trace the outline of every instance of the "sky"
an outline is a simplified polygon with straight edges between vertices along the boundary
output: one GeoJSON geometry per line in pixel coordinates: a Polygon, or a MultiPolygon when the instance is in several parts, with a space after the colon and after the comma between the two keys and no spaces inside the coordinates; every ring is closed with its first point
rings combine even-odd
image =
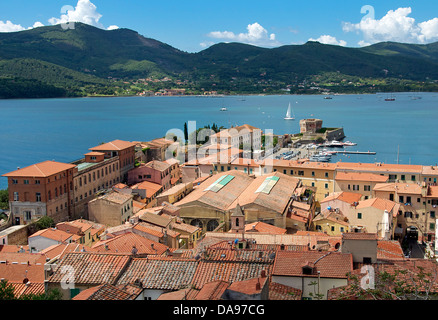
{"type": "Polygon", "coordinates": [[[361,1],[315,0],[311,1],[279,0],[260,1],[256,0],[222,0],[218,1],[198,0],[169,0],[165,1],[133,0],[23,0],[7,1],[3,0],[0,4],[0,32],[15,32],[37,27],[59,24],[66,24],[77,21],[108,30],[120,28],[132,29],[144,36],[164,42],[180,50],[190,52],[199,52],[218,42],[240,42],[263,47],[278,47],[283,45],[302,44],[308,41],[318,41],[322,43],[351,47],[361,47],[384,41],[392,41],[424,44],[438,41],[438,0],[398,1],[389,0],[381,1],[361,1]]]}

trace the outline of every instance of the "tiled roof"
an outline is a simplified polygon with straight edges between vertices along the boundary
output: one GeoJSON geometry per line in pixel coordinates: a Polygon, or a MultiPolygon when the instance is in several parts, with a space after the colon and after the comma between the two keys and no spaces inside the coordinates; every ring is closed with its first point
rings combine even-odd
{"type": "Polygon", "coordinates": [[[309,275],[303,275],[303,266],[310,263],[318,271],[320,271],[320,277],[327,278],[347,278],[347,273],[353,270],[353,262],[351,254],[345,254],[334,252],[317,252],[315,251],[299,252],[278,251],[272,274],[282,276],[295,276],[318,277],[316,271],[309,275]]]}
{"type": "Polygon", "coordinates": [[[33,238],[39,236],[50,239],[60,242],[63,242],[67,240],[72,237],[72,234],[65,232],[61,230],[51,228],[40,230],[29,236],[29,238],[33,238]]]}
{"type": "Polygon", "coordinates": [[[145,222],[165,228],[170,225],[173,219],[170,216],[166,215],[161,215],[152,213],[147,209],[143,209],[145,210],[140,210],[138,213],[139,219],[145,222]]]}
{"type": "Polygon", "coordinates": [[[46,257],[44,254],[40,253],[30,253],[4,252],[0,252],[0,261],[5,261],[9,263],[15,262],[20,264],[25,263],[25,264],[34,265],[38,263],[43,265],[46,261],[46,257]]]}
{"type": "Polygon", "coordinates": [[[203,286],[192,300],[220,300],[230,284],[226,281],[224,281],[218,280],[220,281],[214,281],[204,284],[203,286]]]}
{"type": "Polygon", "coordinates": [[[76,296],[71,300],[132,300],[136,298],[139,292],[136,292],[137,294],[132,294],[113,285],[107,283],[102,285],[90,288],[82,291],[76,296]]]}
{"type": "Polygon", "coordinates": [[[286,234],[288,230],[281,228],[262,222],[253,222],[255,223],[247,224],[245,226],[245,232],[258,232],[276,234],[286,234]]]}
{"type": "Polygon", "coordinates": [[[130,189],[136,190],[134,189],[146,190],[146,196],[147,198],[151,198],[156,194],[162,189],[162,185],[148,181],[145,181],[141,182],[131,186],[130,189]]]}
{"type": "Polygon", "coordinates": [[[171,164],[167,162],[155,160],[154,160],[142,165],[142,166],[157,170],[162,172],[165,171],[171,167],[171,164]]]}
{"type": "Polygon", "coordinates": [[[378,240],[377,245],[377,258],[380,259],[391,259],[404,260],[404,254],[400,244],[398,241],[388,240],[378,240]]]}
{"type": "Polygon", "coordinates": [[[28,252],[29,252],[29,246],[27,245],[0,245],[0,253],[9,253],[18,252],[22,249],[28,252]]]}
{"type": "Polygon", "coordinates": [[[75,165],[62,163],[53,161],[46,161],[39,163],[23,168],[19,169],[3,175],[5,177],[36,177],[34,178],[41,177],[48,177],[57,174],[66,170],[75,168],[75,165]]]}
{"type": "Polygon", "coordinates": [[[301,300],[302,292],[301,290],[288,286],[274,282],[270,282],[269,287],[269,300],[301,300]]]}
{"type": "Polygon", "coordinates": [[[388,181],[389,177],[371,173],[363,172],[343,172],[341,171],[336,174],[335,180],[352,181],[380,182],[384,182],[388,181]]]}
{"type": "Polygon", "coordinates": [[[62,272],[63,267],[72,268],[74,271],[74,280],[76,284],[81,285],[81,284],[86,285],[109,283],[113,284],[117,279],[126,266],[130,259],[130,256],[125,254],[103,253],[73,252],[68,252],[61,260],[55,268],[53,275],[49,277],[48,281],[52,283],[58,283],[62,281],[65,276],[65,272],[62,272]]]}
{"type": "Polygon", "coordinates": [[[137,280],[139,280],[143,288],[151,289],[172,290],[177,290],[189,286],[192,282],[198,262],[193,259],[183,259],[163,257],[148,257],[146,258],[134,258],[126,270],[120,278],[117,284],[124,284],[133,283],[137,280]]]}
{"type": "Polygon", "coordinates": [[[185,288],[187,289],[176,290],[178,291],[173,291],[161,294],[157,299],[158,300],[193,300],[196,296],[199,290],[195,290],[190,288],[185,288]]]}
{"type": "Polygon", "coordinates": [[[264,286],[268,280],[269,279],[265,276],[266,277],[260,277],[248,279],[240,281],[233,282],[227,289],[235,292],[239,292],[250,296],[258,294],[260,294],[264,286]]]}
{"type": "Polygon", "coordinates": [[[131,142],[119,140],[115,140],[110,142],[99,145],[92,148],[89,148],[89,150],[96,151],[117,151],[126,149],[135,146],[135,144],[131,142]]]}
{"type": "Polygon", "coordinates": [[[189,205],[193,205],[195,201],[221,210],[227,210],[230,206],[250,184],[254,179],[242,172],[234,170],[229,171],[217,174],[209,178],[194,190],[181,200],[174,205],[182,207],[189,205]],[[211,191],[207,191],[205,190],[220,178],[227,175],[235,177],[217,192],[211,191]]]}
{"type": "Polygon", "coordinates": [[[164,253],[168,248],[168,247],[160,243],[153,241],[142,236],[131,232],[128,232],[107,240],[103,240],[98,242],[91,247],[99,252],[125,253],[128,254],[132,253],[133,247],[137,248],[137,254],[143,254],[160,255],[164,253]]]}
{"type": "Polygon", "coordinates": [[[235,250],[223,249],[207,248],[202,256],[204,260],[208,261],[229,262],[251,262],[264,263],[273,264],[275,257],[275,251],[267,250],[263,250],[243,249],[235,250]]]}
{"type": "Polygon", "coordinates": [[[425,175],[437,175],[438,173],[438,166],[423,166],[422,170],[422,174],[425,175]]]}
{"type": "Polygon", "coordinates": [[[0,279],[4,279],[12,282],[23,283],[23,281],[26,277],[31,283],[37,283],[44,282],[45,278],[44,271],[44,263],[34,264],[29,265],[26,263],[8,263],[7,264],[3,263],[0,263],[0,279]]]}
{"type": "Polygon", "coordinates": [[[7,283],[12,285],[14,289],[14,294],[16,298],[19,298],[25,295],[35,295],[44,294],[45,292],[45,286],[44,282],[30,282],[26,284],[22,282],[15,282],[7,281],[9,282],[7,283]]]}
{"type": "Polygon", "coordinates": [[[352,204],[356,202],[359,202],[362,196],[362,194],[349,192],[336,192],[331,194],[321,201],[321,203],[324,203],[329,201],[338,200],[345,202],[349,204],[352,204]]]}
{"type": "Polygon", "coordinates": [[[238,204],[243,207],[249,205],[257,205],[261,207],[267,208],[267,210],[274,211],[280,214],[283,214],[291,198],[294,194],[295,188],[299,184],[299,180],[293,177],[277,172],[266,175],[260,176],[250,183],[228,208],[228,210],[232,210],[238,204]],[[257,192],[262,185],[271,176],[279,179],[268,193],[262,192],[257,192]]]}
{"type": "Polygon", "coordinates": [[[396,192],[399,194],[412,194],[421,195],[421,186],[415,183],[409,183],[411,184],[403,183],[380,183],[375,185],[375,186],[372,191],[377,191],[396,192]]]}
{"type": "MultiPolygon", "coordinates": [[[[360,209],[364,208],[373,207],[382,211],[386,210],[390,213],[395,207],[396,209],[399,205],[398,204],[392,201],[386,199],[376,198],[369,198],[371,199],[364,200],[359,202],[359,203],[356,207],[356,209],[360,209]]],[[[398,210],[394,210],[392,214],[397,214],[398,210]]]]}
{"type": "Polygon", "coordinates": [[[91,201],[95,201],[98,199],[105,200],[118,204],[123,204],[131,200],[133,197],[132,195],[121,193],[114,191],[113,191],[99,197],[96,199],[95,199],[91,201]]]}
{"type": "Polygon", "coordinates": [[[342,238],[346,240],[378,240],[377,234],[375,233],[361,233],[351,232],[349,233],[344,233],[342,234],[342,238]]]}
{"type": "Polygon", "coordinates": [[[438,186],[429,186],[427,190],[427,193],[426,198],[438,198],[438,186]]]}
{"type": "Polygon", "coordinates": [[[371,172],[402,172],[421,173],[424,167],[420,165],[410,165],[396,164],[374,163],[355,163],[337,162],[336,165],[337,169],[340,170],[363,171],[362,172],[368,171],[371,172]]]}
{"type": "Polygon", "coordinates": [[[202,288],[207,283],[213,281],[221,280],[229,282],[241,281],[247,279],[259,277],[263,269],[268,276],[271,273],[272,263],[258,262],[235,262],[231,261],[227,262],[201,260],[196,271],[193,281],[193,286],[198,289],[202,288]]]}

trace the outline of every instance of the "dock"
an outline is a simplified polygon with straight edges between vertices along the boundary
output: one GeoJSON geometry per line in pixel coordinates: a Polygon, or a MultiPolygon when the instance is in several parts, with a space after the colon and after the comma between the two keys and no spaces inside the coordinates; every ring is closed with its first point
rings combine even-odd
{"type": "Polygon", "coordinates": [[[330,151],[330,153],[335,154],[352,154],[369,155],[375,155],[376,153],[377,152],[367,151],[330,151]]]}

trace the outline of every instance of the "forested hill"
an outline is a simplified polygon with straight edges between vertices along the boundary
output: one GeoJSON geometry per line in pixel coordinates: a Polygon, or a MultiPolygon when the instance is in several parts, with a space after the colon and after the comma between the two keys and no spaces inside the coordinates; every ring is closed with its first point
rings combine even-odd
{"type": "Polygon", "coordinates": [[[60,25],[36,28],[12,33],[0,33],[0,98],[34,97],[135,94],[145,90],[155,91],[160,89],[183,88],[192,93],[200,93],[211,90],[227,93],[275,93],[287,91],[293,93],[315,93],[310,89],[315,86],[337,92],[345,92],[377,90],[437,90],[436,85],[438,78],[438,44],[421,45],[394,43],[381,43],[363,48],[350,48],[310,42],[302,45],[290,45],[269,49],[238,43],[220,43],[197,53],[187,53],[159,41],[145,37],[130,29],[104,30],[76,22],[75,28],[64,30],[60,25]]]}

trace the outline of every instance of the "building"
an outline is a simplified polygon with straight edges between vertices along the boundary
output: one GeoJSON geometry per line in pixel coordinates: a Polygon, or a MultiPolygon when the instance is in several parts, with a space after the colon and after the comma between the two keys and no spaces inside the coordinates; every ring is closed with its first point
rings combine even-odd
{"type": "Polygon", "coordinates": [[[74,241],[74,235],[58,229],[50,228],[48,229],[44,229],[37,232],[28,237],[28,244],[31,252],[39,252],[53,245],[69,243],[74,241]]]}
{"type": "Polygon", "coordinates": [[[173,162],[161,161],[154,160],[145,164],[141,164],[137,167],[129,171],[128,176],[128,184],[131,185],[145,181],[152,182],[161,185],[164,191],[165,190],[169,189],[179,181],[180,173],[179,167],[178,163],[173,162]]]}
{"type": "Polygon", "coordinates": [[[9,201],[10,209],[13,219],[14,225],[26,224],[45,216],[49,216],[56,222],[67,220],[72,215],[73,187],[73,181],[75,165],[62,163],[53,161],[45,161],[2,175],[8,178],[9,201]]]}
{"type": "Polygon", "coordinates": [[[377,257],[378,237],[376,233],[356,233],[346,233],[342,235],[342,241],[341,252],[347,254],[352,254],[353,262],[356,263],[372,264],[377,262],[377,257]]]}
{"type": "Polygon", "coordinates": [[[101,191],[109,189],[120,182],[120,176],[121,176],[118,156],[110,157],[105,158],[105,153],[101,152],[90,152],[85,154],[84,158],[73,163],[77,166],[74,171],[73,183],[74,187],[73,215],[72,219],[88,218],[88,202],[96,197],[101,191]]]}
{"type": "Polygon", "coordinates": [[[167,190],[163,192],[157,196],[157,204],[158,206],[162,205],[163,202],[167,202],[171,204],[175,203],[183,198],[193,190],[193,182],[190,182],[186,183],[182,183],[178,184],[167,190]]]}
{"type": "Polygon", "coordinates": [[[342,213],[339,209],[325,209],[318,214],[313,220],[313,226],[316,231],[323,232],[329,235],[334,236],[340,236],[344,233],[350,231],[350,226],[348,220],[342,213]]]}
{"type": "Polygon", "coordinates": [[[388,176],[384,176],[377,174],[372,173],[352,172],[336,172],[335,181],[335,192],[343,191],[348,192],[358,193],[362,194],[362,201],[374,196],[373,190],[377,183],[378,184],[385,183],[389,180],[388,176]]]}
{"type": "Polygon", "coordinates": [[[135,160],[135,143],[119,140],[115,140],[110,142],[101,144],[97,146],[90,148],[91,151],[94,152],[104,153],[104,158],[107,159],[115,157],[118,157],[119,161],[120,173],[120,182],[126,182],[128,177],[127,175],[128,171],[134,168],[135,160]]]}
{"type": "Polygon", "coordinates": [[[108,226],[116,226],[124,223],[129,220],[129,218],[133,216],[133,199],[132,195],[124,194],[113,191],[97,197],[88,203],[89,220],[108,226]]]}
{"type": "Polygon", "coordinates": [[[222,130],[219,132],[210,136],[209,141],[214,145],[220,144],[221,145],[227,145],[235,148],[249,150],[252,148],[255,150],[259,150],[261,148],[262,140],[262,130],[258,128],[246,124],[243,125],[222,130]]]}
{"type": "Polygon", "coordinates": [[[320,119],[304,119],[300,120],[300,133],[304,133],[302,134],[309,133],[316,133],[320,130],[322,129],[322,125],[323,121],[320,119]]]}

